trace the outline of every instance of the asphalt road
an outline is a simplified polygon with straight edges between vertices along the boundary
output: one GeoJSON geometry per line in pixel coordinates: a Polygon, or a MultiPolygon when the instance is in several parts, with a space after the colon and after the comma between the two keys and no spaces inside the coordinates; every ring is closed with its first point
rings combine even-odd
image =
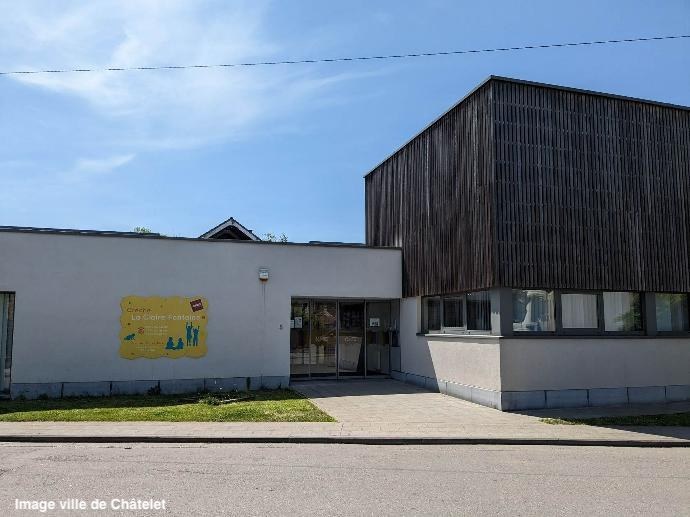
{"type": "Polygon", "coordinates": [[[374,446],[345,445],[212,445],[208,446],[166,445],[69,445],[0,444],[0,515],[305,515],[599,515],[690,515],[690,449],[664,449],[526,446],[374,446]],[[41,504],[69,499],[85,501],[86,510],[61,511],[15,510],[15,499],[41,504]],[[111,511],[111,499],[165,500],[165,510],[111,511]],[[91,510],[93,500],[103,501],[106,510],[91,510]]]}

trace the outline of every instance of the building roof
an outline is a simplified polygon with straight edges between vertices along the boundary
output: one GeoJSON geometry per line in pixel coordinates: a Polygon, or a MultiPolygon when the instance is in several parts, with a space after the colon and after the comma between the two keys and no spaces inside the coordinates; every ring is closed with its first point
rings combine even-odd
{"type": "Polygon", "coordinates": [[[161,234],[152,232],[145,233],[130,231],[132,232],[92,230],[76,229],[54,228],[24,227],[15,226],[0,226],[0,232],[37,233],[53,234],[84,235],[117,236],[149,238],[159,237],[163,237],[161,234]]]}
{"type": "Polygon", "coordinates": [[[222,223],[201,235],[199,238],[204,239],[237,240],[245,240],[260,241],[261,239],[250,230],[231,217],[222,223]]]}
{"type": "Polygon", "coordinates": [[[384,163],[404,148],[454,109],[463,103],[485,85],[491,82],[505,82],[545,88],[562,91],[587,95],[603,97],[654,105],[664,107],[690,111],[690,106],[686,106],[669,103],[614,94],[545,83],[512,78],[503,76],[491,75],[479,84],[422,129],[386,157],[363,176],[366,177],[375,171],[384,163]]]}
{"type": "Polygon", "coordinates": [[[0,226],[0,233],[26,233],[44,235],[53,235],[99,237],[139,238],[153,240],[187,241],[214,244],[250,244],[276,246],[287,246],[343,248],[354,248],[399,250],[402,248],[395,246],[371,246],[361,243],[326,242],[322,241],[311,241],[307,243],[295,242],[283,242],[265,241],[257,238],[256,240],[220,239],[197,237],[168,236],[156,233],[150,233],[146,234],[134,232],[107,231],[33,227],[11,226],[0,226]]]}

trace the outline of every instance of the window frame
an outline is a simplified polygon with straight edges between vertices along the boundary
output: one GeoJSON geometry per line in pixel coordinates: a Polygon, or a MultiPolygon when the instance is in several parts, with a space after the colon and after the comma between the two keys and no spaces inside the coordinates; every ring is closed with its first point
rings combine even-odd
{"type": "Polygon", "coordinates": [[[640,336],[647,335],[645,295],[643,291],[583,290],[566,289],[562,290],[554,290],[556,294],[555,299],[556,321],[556,335],[565,336],[640,336]],[[604,292],[619,292],[638,293],[640,302],[640,315],[642,326],[642,330],[628,331],[605,331],[604,302],[604,292]],[[563,294],[592,294],[596,295],[597,305],[597,328],[564,328],[562,322],[562,300],[561,298],[563,294]]]}
{"type": "Polygon", "coordinates": [[[467,298],[466,294],[452,294],[448,295],[441,295],[441,333],[455,334],[459,333],[463,333],[467,331],[467,298]],[[462,300],[462,316],[463,326],[445,326],[445,302],[446,298],[456,298],[462,300]],[[452,332],[448,332],[449,329],[452,332]]]}
{"type": "MultiPolygon", "coordinates": [[[[5,394],[10,392],[12,381],[12,373],[14,358],[14,330],[16,315],[16,292],[10,291],[0,291],[0,295],[8,296],[2,312],[6,311],[6,318],[3,332],[3,325],[0,325],[0,346],[3,350],[0,354],[0,393],[5,394]]],[[[0,313],[0,323],[5,316],[0,313]]]]}
{"type": "Polygon", "coordinates": [[[687,337],[690,333],[690,294],[683,292],[661,292],[651,291],[650,293],[654,298],[654,323],[657,335],[664,337],[671,337],[675,336],[682,337],[687,337]],[[680,294],[685,296],[686,300],[686,315],[688,319],[688,328],[682,331],[672,330],[671,331],[659,330],[657,325],[656,314],[656,308],[657,302],[656,295],[658,294],[680,294]]]}
{"type": "Polygon", "coordinates": [[[554,330],[547,331],[543,330],[539,331],[521,330],[515,330],[513,327],[513,321],[511,321],[511,331],[513,336],[527,337],[530,336],[557,336],[559,333],[559,318],[560,314],[559,310],[560,304],[560,294],[557,289],[531,288],[511,288],[511,297],[510,301],[511,307],[514,315],[514,299],[513,297],[514,291],[525,291],[536,290],[553,293],[554,330]]]}
{"type": "MultiPolygon", "coordinates": [[[[651,294],[682,294],[686,296],[687,302],[688,331],[655,331],[656,319],[652,328],[652,334],[664,337],[669,336],[690,336],[690,293],[661,293],[641,291],[604,290],[578,289],[561,289],[537,287],[511,287],[510,307],[513,308],[513,291],[539,290],[553,293],[555,331],[546,331],[512,330],[511,320],[511,336],[523,338],[544,336],[542,337],[600,337],[651,336],[647,310],[647,297],[651,294]],[[609,330],[605,330],[604,292],[618,292],[635,293],[639,295],[641,330],[609,330]],[[596,300],[597,328],[563,328],[562,296],[566,294],[577,294],[594,295],[596,300]]],[[[448,293],[440,295],[429,295],[420,297],[422,302],[422,310],[419,335],[436,334],[459,335],[492,335],[492,323],[489,319],[489,329],[483,330],[468,329],[468,309],[467,296],[471,293],[485,292],[490,293],[488,288],[460,293],[448,293]],[[449,297],[462,299],[462,307],[463,327],[453,327],[445,326],[444,301],[449,297]],[[427,329],[425,302],[431,298],[439,299],[440,329],[427,329]]],[[[489,305],[492,299],[489,294],[489,305]]]]}
{"type": "Polygon", "coordinates": [[[421,299],[422,303],[421,326],[421,332],[425,334],[443,333],[443,297],[440,295],[430,295],[428,296],[423,296],[421,299]],[[433,298],[439,298],[439,329],[428,329],[428,311],[426,305],[426,301],[433,298]]]}
{"type": "Polygon", "coordinates": [[[603,295],[601,291],[585,290],[576,290],[568,289],[566,290],[557,290],[555,297],[556,323],[556,332],[558,335],[573,336],[596,336],[603,335],[603,295]],[[597,328],[563,328],[562,301],[562,294],[575,294],[596,295],[597,328]]]}
{"type": "MultiPolygon", "coordinates": [[[[491,335],[491,321],[489,318],[489,329],[482,330],[480,329],[468,329],[467,306],[467,295],[471,293],[480,292],[484,292],[489,293],[490,291],[486,289],[471,291],[460,293],[448,293],[441,295],[429,295],[421,297],[422,309],[420,334],[424,335],[431,334],[466,335],[491,335]],[[462,299],[462,310],[463,326],[459,327],[455,327],[445,326],[444,302],[445,298],[458,298],[462,299]],[[427,328],[426,307],[425,309],[426,300],[432,298],[439,298],[440,304],[440,330],[432,329],[427,328]]],[[[489,304],[491,303],[489,294],[489,304]]]]}
{"type": "Polygon", "coordinates": [[[647,327],[645,315],[646,315],[646,309],[644,292],[640,291],[612,291],[608,290],[600,292],[601,302],[601,330],[604,335],[621,336],[632,336],[647,335],[647,327]],[[604,292],[619,292],[636,293],[639,297],[639,303],[641,327],[641,330],[623,331],[607,331],[605,327],[604,296],[603,297],[604,292]]]}
{"type": "Polygon", "coordinates": [[[491,315],[491,299],[490,290],[486,289],[471,291],[464,293],[464,313],[465,333],[473,335],[480,335],[491,334],[492,330],[491,315]],[[475,293],[486,293],[488,298],[489,308],[489,329],[468,329],[468,323],[467,310],[468,304],[467,299],[468,295],[475,293]]]}

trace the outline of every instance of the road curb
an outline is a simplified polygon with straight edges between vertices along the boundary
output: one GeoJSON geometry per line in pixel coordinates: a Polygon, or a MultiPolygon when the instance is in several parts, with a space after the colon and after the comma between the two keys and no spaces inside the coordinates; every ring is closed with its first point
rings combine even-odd
{"type": "Polygon", "coordinates": [[[0,442],[47,443],[179,443],[202,444],[262,444],[346,444],[369,445],[517,445],[618,447],[657,448],[690,448],[690,440],[672,440],[576,439],[545,439],[499,438],[427,437],[343,437],[333,436],[307,437],[285,436],[267,437],[245,436],[218,437],[160,436],[75,436],[53,435],[0,435],[0,442]]]}

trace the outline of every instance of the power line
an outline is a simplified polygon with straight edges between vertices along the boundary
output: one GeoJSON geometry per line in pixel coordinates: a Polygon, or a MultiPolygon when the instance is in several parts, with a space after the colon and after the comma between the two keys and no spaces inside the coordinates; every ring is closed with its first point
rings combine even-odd
{"type": "Polygon", "coordinates": [[[666,35],[668,36],[645,37],[578,42],[558,43],[495,48],[429,52],[401,54],[347,57],[289,60],[216,64],[167,65],[153,66],[88,68],[0,71],[0,75],[19,75],[68,73],[105,72],[167,70],[194,69],[225,68],[282,65],[310,64],[398,59],[473,54],[541,49],[600,45],[669,40],[690,38],[690,35],[666,35]]]}

